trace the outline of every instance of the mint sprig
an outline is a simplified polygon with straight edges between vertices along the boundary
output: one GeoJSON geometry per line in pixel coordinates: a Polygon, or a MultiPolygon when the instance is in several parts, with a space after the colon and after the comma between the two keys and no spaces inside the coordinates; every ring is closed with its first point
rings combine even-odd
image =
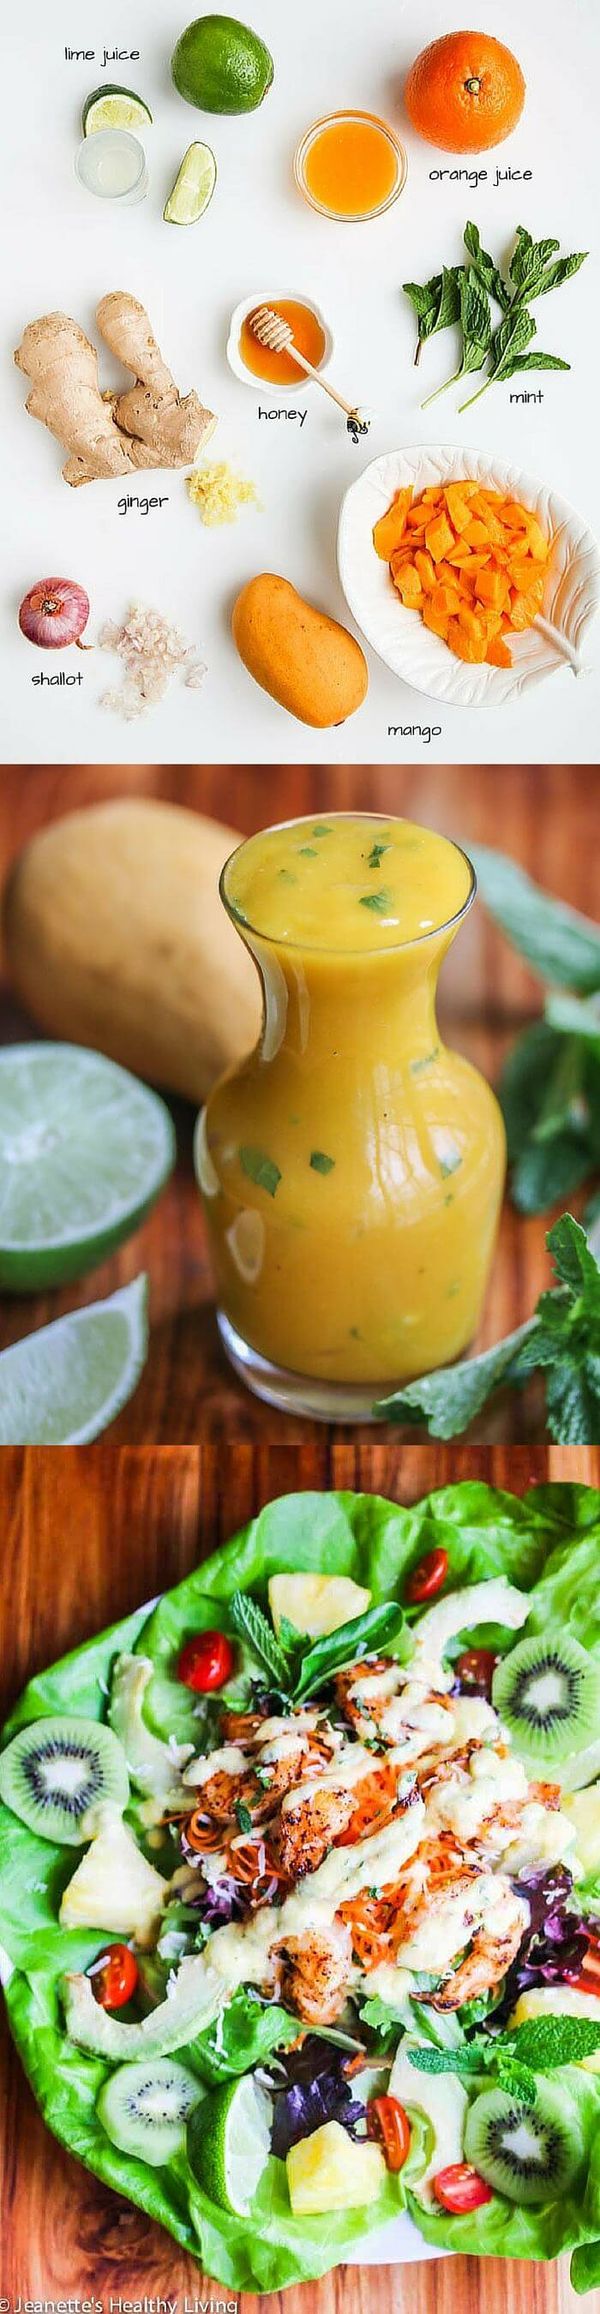
{"type": "Polygon", "coordinates": [[[544,1377],[547,1431],[558,1444],[600,1443],[600,1267],[584,1230],[570,1214],[563,1215],[545,1238],[554,1262],[555,1284],[541,1295],[532,1318],[488,1352],[427,1375],[388,1398],[376,1402],[372,1412],[388,1421],[425,1425],[429,1436],[446,1439],[462,1434],[499,1386],[524,1384],[537,1372],[544,1377]]]}
{"type": "Polygon", "coordinates": [[[233,1628],[249,1649],[276,1687],[286,1691],[288,1678],[288,1660],[285,1653],[279,1646],[270,1623],[257,1602],[241,1591],[236,1591],[231,1602],[230,1617],[233,1628]]]}
{"type": "Polygon", "coordinates": [[[291,1704],[303,1703],[328,1682],[337,1670],[398,1643],[406,1627],[402,1608],[395,1602],[381,1603],[345,1623],[321,1639],[314,1641],[302,1634],[284,1617],[278,1639],[270,1622],[257,1602],[238,1590],[231,1601],[230,1615],[233,1626],[283,1699],[291,1704]]]}
{"type": "Polygon", "coordinates": [[[580,2063],[600,2050],[600,2002],[598,2020],[577,2016],[556,2014],[531,2018],[507,2033],[479,2033],[457,2048],[420,2047],[409,2050],[409,2061],[416,2070],[426,2074],[454,2074],[464,2078],[493,2070],[501,2087],[524,2103],[533,2103],[536,2092],[536,2075],[550,2073],[561,2067],[580,2063]]]}
{"type": "Polygon", "coordinates": [[[436,392],[441,393],[465,375],[486,368],[483,383],[460,409],[469,408],[493,383],[509,380],[513,375],[534,370],[568,370],[571,365],[565,358],[536,349],[530,350],[536,334],[536,323],[529,309],[533,301],[564,285],[580,269],[588,252],[575,252],[559,258],[559,241],[547,237],[536,243],[527,229],[518,225],[511,258],[506,273],[482,246],[477,225],[468,220],[463,236],[468,261],[462,265],[444,269],[424,284],[407,283],[402,286],[417,316],[418,332],[415,363],[419,361],[424,341],[444,328],[459,321],[461,333],[461,359],[457,370],[436,392]],[[499,308],[501,319],[494,327],[490,300],[499,308]]]}

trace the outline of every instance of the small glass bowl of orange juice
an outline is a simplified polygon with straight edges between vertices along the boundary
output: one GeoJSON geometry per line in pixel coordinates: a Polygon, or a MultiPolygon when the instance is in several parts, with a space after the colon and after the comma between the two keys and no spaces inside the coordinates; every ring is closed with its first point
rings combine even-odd
{"type": "Polygon", "coordinates": [[[398,198],[406,181],[408,166],[405,150],[392,128],[378,117],[366,112],[350,110],[335,113],[317,120],[303,137],[295,153],[294,170],[296,182],[309,204],[331,220],[351,222],[365,221],[384,214],[398,198]]]}

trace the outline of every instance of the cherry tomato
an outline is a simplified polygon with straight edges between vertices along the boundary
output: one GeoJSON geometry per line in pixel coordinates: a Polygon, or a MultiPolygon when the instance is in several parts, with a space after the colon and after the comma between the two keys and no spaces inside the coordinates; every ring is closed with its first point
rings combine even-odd
{"type": "Polygon", "coordinates": [[[184,1684],[197,1693],[205,1693],[222,1687],[230,1676],[234,1665],[234,1650],[227,1636],[218,1630],[206,1630],[189,1640],[184,1646],[178,1659],[177,1676],[184,1684]]]}
{"type": "Polygon", "coordinates": [[[381,2146],[388,2169],[395,2173],[401,2171],[409,2152],[411,2140],[411,2129],[408,2117],[401,2103],[392,2095],[386,2095],[370,2101],[367,2108],[367,2136],[381,2146]]]}
{"type": "Polygon", "coordinates": [[[442,1587],[448,1570],[448,1553],[442,1548],[429,1551],[418,1564],[409,1577],[406,1586],[406,1598],[410,1604],[419,1604],[436,1596],[442,1587]]]}
{"type": "Polygon", "coordinates": [[[492,1651],[484,1648],[474,1648],[466,1651],[458,1657],[454,1665],[454,1671],[463,1692],[482,1696],[489,1700],[492,1692],[492,1681],[498,1658],[492,1651]]]}
{"type": "Polygon", "coordinates": [[[466,2214],[489,2202],[493,2198],[492,2189],[470,2164],[462,2163],[447,2167],[432,2178],[434,2196],[442,2208],[453,2214],[466,2214]]]}
{"type": "Polygon", "coordinates": [[[99,2005],[108,2010],[119,2009],[131,2000],[138,1982],[138,1966],[135,1956],[128,1946],[122,1943],[116,1943],[104,1948],[87,1972],[91,1978],[94,1995],[99,2005]]]}

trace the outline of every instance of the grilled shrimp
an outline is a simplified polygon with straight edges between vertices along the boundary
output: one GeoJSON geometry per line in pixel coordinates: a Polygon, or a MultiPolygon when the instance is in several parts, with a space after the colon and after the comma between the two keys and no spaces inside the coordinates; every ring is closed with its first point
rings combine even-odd
{"type": "Polygon", "coordinates": [[[336,1674],[333,1684],[337,1703],[350,1725],[359,1736],[373,1736],[378,1729],[379,1717],[397,1690],[405,1674],[399,1665],[383,1657],[359,1662],[336,1674]],[[366,1682],[383,1683],[379,1694],[365,1695],[363,1703],[354,1692],[366,1682]]]}
{"type": "Polygon", "coordinates": [[[457,2010],[465,2003],[494,1988],[506,1974],[519,1949],[523,1937],[525,1924],[523,1908],[521,1905],[503,1935],[490,1935],[483,1924],[475,1933],[470,1950],[458,1967],[435,1992],[426,1994],[427,2004],[442,2012],[457,2010]]]}
{"type": "Polygon", "coordinates": [[[352,1973],[351,1942],[348,1929],[341,1925],[334,1926],[329,1932],[309,1933],[301,1938],[291,1937],[278,1947],[273,1947],[271,1957],[278,1950],[282,1961],[281,1994],[308,2024],[318,2025],[333,2023],[343,2009],[352,1973]]]}
{"type": "Polygon", "coordinates": [[[286,1878],[293,1882],[315,1871],[336,1840],[347,1828],[355,1806],[355,1793],[351,1790],[320,1789],[316,1784],[313,1793],[306,1793],[295,1804],[293,1794],[288,1796],[282,1808],[278,1830],[278,1854],[286,1878]]]}

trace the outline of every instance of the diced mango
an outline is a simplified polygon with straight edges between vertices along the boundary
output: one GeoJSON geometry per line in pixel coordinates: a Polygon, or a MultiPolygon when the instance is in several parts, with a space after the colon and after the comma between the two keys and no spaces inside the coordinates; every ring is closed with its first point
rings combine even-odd
{"type": "Polygon", "coordinates": [[[411,564],[407,564],[394,576],[394,583],[407,608],[419,607],[424,600],[418,573],[411,564]]]}
{"type": "Polygon", "coordinates": [[[448,644],[457,657],[469,663],[483,663],[486,656],[486,637],[483,628],[478,626],[476,633],[468,634],[460,619],[450,621],[448,631],[448,644]]]}
{"type": "Polygon", "coordinates": [[[436,572],[434,563],[426,550],[417,548],[414,555],[415,565],[418,572],[423,590],[427,593],[431,592],[436,583],[436,572]]]}
{"type": "Polygon", "coordinates": [[[405,607],[419,611],[424,624],[462,660],[506,668],[512,664],[508,640],[512,631],[523,631],[533,622],[542,603],[551,546],[535,516],[527,507],[475,482],[461,481],[445,485],[429,485],[415,500],[411,490],[400,491],[373,531],[376,550],[388,560],[394,585],[405,607]]]}
{"type": "Polygon", "coordinates": [[[379,519],[373,530],[373,543],[378,557],[387,561],[394,549],[400,544],[405,531],[406,519],[412,499],[412,488],[399,490],[386,514],[379,519]]]}
{"type": "Polygon", "coordinates": [[[466,530],[470,519],[470,502],[464,487],[460,482],[446,485],[445,495],[446,505],[449,517],[455,531],[459,535],[466,530]]]}
{"type": "Polygon", "coordinates": [[[461,604],[461,598],[458,588],[445,583],[437,585],[430,599],[432,606],[447,620],[449,616],[458,615],[461,604]]]}
{"type": "Polygon", "coordinates": [[[471,517],[467,528],[464,534],[464,542],[474,549],[484,548],[489,544],[487,524],[477,518],[471,517]]]}
{"type": "Polygon", "coordinates": [[[527,542],[529,554],[538,562],[545,562],[548,554],[548,543],[536,518],[528,514],[527,523],[527,542]]]}
{"type": "Polygon", "coordinates": [[[506,578],[502,572],[494,571],[489,565],[478,570],[475,583],[475,593],[480,601],[494,608],[503,608],[509,603],[509,590],[506,578]]]}
{"type": "Polygon", "coordinates": [[[485,656],[487,663],[500,668],[510,668],[512,664],[511,655],[503,639],[498,635],[489,641],[485,656]]]}
{"type": "Polygon", "coordinates": [[[426,546],[435,564],[443,559],[448,550],[454,546],[454,534],[451,526],[446,516],[441,514],[428,524],[425,533],[426,546]]]}
{"type": "Polygon", "coordinates": [[[435,608],[433,604],[433,598],[430,596],[425,598],[422,613],[423,623],[444,642],[448,642],[449,622],[448,615],[440,610],[435,608]]]}

